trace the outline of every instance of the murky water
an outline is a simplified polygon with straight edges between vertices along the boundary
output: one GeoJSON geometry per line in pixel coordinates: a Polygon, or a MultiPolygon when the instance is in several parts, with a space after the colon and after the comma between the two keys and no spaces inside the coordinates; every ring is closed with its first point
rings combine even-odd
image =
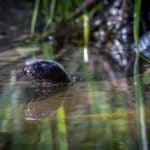
{"type": "MultiPolygon", "coordinates": [[[[62,150],[71,149],[92,149],[111,150],[134,149],[136,150],[141,149],[148,144],[149,138],[149,112],[150,105],[149,100],[149,86],[148,82],[149,70],[143,79],[145,91],[144,92],[145,99],[144,103],[145,117],[143,120],[137,120],[137,112],[135,100],[133,82],[131,77],[130,79],[123,77],[115,77],[112,72],[107,74],[105,69],[104,72],[107,78],[101,75],[102,68],[96,62],[96,67],[94,71],[90,69],[92,64],[85,64],[86,67],[80,67],[81,69],[77,72],[82,72],[83,80],[77,82],[72,85],[66,86],[50,86],[42,87],[30,80],[23,77],[21,78],[14,74],[19,71],[20,73],[23,60],[15,62],[11,60],[10,64],[8,61],[2,61],[0,77],[0,149],[64,149],[62,150]],[[142,121],[146,127],[146,132],[142,130],[144,125],[139,123],[142,121]],[[142,140],[145,134],[146,139],[142,140]]],[[[69,60],[70,66],[73,65],[69,60]]],[[[108,68],[107,64],[105,63],[106,68],[108,68]]],[[[70,72],[72,67],[71,66],[69,70],[70,72]]]]}

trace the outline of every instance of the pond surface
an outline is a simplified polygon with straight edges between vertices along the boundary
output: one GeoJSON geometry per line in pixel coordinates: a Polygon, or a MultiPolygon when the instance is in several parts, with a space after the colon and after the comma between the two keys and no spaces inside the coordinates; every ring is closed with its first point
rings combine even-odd
{"type": "MultiPolygon", "coordinates": [[[[16,50],[12,50],[14,55],[8,59],[9,53],[8,54],[1,53],[0,57],[1,59],[0,86],[0,149],[60,149],[65,150],[69,149],[73,150],[80,149],[123,150],[128,149],[134,150],[143,149],[148,146],[148,142],[150,139],[149,133],[150,122],[149,81],[149,68],[146,72],[146,75],[143,75],[144,103],[145,118],[138,120],[137,106],[135,101],[133,81],[132,77],[128,78],[115,76],[114,72],[105,72],[108,67],[107,63],[103,63],[103,69],[96,60],[96,69],[93,70],[92,63],[85,64],[77,71],[82,74],[83,78],[72,85],[66,86],[57,86],[51,85],[43,87],[26,78],[22,75],[18,77],[18,75],[22,70],[23,59],[14,61],[15,56],[17,55],[16,50]]],[[[72,63],[72,58],[66,58],[64,65],[68,67],[68,71],[72,72],[71,67],[77,63],[72,63]]],[[[96,55],[94,59],[102,60],[101,56],[96,55]]]]}

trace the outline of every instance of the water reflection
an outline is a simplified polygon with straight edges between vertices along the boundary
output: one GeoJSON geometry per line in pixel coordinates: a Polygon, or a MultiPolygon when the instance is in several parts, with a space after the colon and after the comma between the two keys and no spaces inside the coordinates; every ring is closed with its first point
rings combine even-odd
{"type": "MultiPolygon", "coordinates": [[[[24,79],[20,81],[16,81],[14,77],[10,80],[12,84],[6,84],[7,88],[4,85],[1,97],[1,109],[0,114],[1,124],[0,126],[1,144],[3,148],[10,142],[10,147],[21,147],[25,144],[32,148],[36,145],[36,147],[42,147],[43,144],[51,148],[56,149],[62,148],[67,149],[99,149],[101,146],[101,149],[129,149],[127,148],[136,149],[140,149],[137,144],[138,137],[136,115],[136,110],[134,104],[134,98],[132,86],[128,80],[124,78],[117,79],[117,78],[106,80],[100,80],[98,77],[99,71],[94,74],[87,74],[87,77],[82,81],[76,82],[75,84],[68,86],[54,86],[46,87],[38,86],[32,82],[24,79]]],[[[99,68],[99,62],[97,62],[98,66],[99,68]]]]}
{"type": "MultiPolygon", "coordinates": [[[[48,85],[43,87],[26,78],[22,78],[18,79],[17,76],[12,76],[13,72],[8,76],[9,80],[3,80],[3,76],[0,77],[1,83],[0,90],[1,94],[0,109],[1,107],[0,116],[0,133],[1,137],[0,142],[3,148],[8,147],[6,143],[10,143],[10,147],[17,147],[22,148],[23,145],[27,145],[30,149],[37,148],[43,148],[44,144],[46,149],[103,149],[139,149],[140,146],[136,143],[139,139],[138,121],[136,119],[136,111],[134,94],[133,81],[132,79],[125,78],[122,68],[115,65],[115,61],[109,56],[105,54],[97,55],[94,54],[90,55],[89,64],[78,63],[80,62],[72,59],[70,62],[78,68],[78,64],[81,71],[79,71],[83,78],[72,85],[66,86],[58,86],[48,85]]],[[[145,94],[147,106],[149,108],[149,97],[148,86],[145,90],[145,94]]],[[[144,78],[148,84],[149,73],[144,78]]],[[[146,121],[146,125],[149,125],[147,116],[146,121]]],[[[13,67],[9,70],[14,70],[13,67]]],[[[149,111],[146,114],[148,117],[149,111]]]]}
{"type": "Polygon", "coordinates": [[[23,111],[25,119],[30,120],[38,120],[43,119],[49,116],[53,116],[56,113],[59,106],[63,104],[64,99],[66,99],[67,87],[63,86],[53,86],[49,88],[45,87],[39,87],[35,89],[32,88],[28,89],[31,92],[29,96],[30,100],[29,100],[25,103],[23,107],[23,111]]]}

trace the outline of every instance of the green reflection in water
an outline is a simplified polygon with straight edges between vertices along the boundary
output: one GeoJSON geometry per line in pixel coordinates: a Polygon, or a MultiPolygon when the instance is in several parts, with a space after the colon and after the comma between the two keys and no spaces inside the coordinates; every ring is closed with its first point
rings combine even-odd
{"type": "Polygon", "coordinates": [[[68,149],[67,138],[67,132],[66,121],[65,117],[66,119],[65,114],[64,107],[62,106],[60,106],[57,113],[57,118],[58,120],[57,121],[58,125],[57,123],[58,129],[58,133],[59,145],[59,149],[62,150],[67,150],[68,149]]]}
{"type": "Polygon", "coordinates": [[[52,132],[50,126],[50,119],[48,118],[44,120],[43,120],[40,127],[40,133],[39,131],[40,137],[40,138],[37,148],[40,149],[53,149],[53,145],[52,132]]]}
{"type": "MultiPolygon", "coordinates": [[[[1,134],[8,135],[12,142],[12,148],[19,143],[20,143],[21,132],[22,128],[21,128],[22,126],[20,118],[20,109],[18,107],[18,100],[20,96],[20,92],[22,92],[17,88],[16,83],[16,75],[13,75],[13,73],[10,73],[10,82],[9,87],[8,85],[6,89],[4,86],[4,90],[2,95],[1,96],[2,102],[5,102],[0,106],[5,110],[1,112],[2,114],[1,123],[0,130],[1,134]]],[[[3,138],[4,142],[3,140],[2,146],[6,141],[6,144],[8,139],[3,138]]]]}

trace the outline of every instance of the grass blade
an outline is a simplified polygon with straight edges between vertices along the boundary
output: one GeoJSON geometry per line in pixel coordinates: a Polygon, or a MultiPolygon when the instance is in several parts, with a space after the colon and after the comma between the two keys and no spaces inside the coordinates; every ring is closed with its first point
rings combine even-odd
{"type": "Polygon", "coordinates": [[[144,108],[144,101],[143,97],[142,86],[139,74],[139,56],[140,56],[138,44],[139,42],[139,26],[140,18],[141,4],[141,0],[136,0],[134,6],[134,37],[136,49],[136,57],[134,67],[134,81],[135,93],[136,103],[137,117],[138,125],[139,139],[140,137],[139,142],[142,150],[148,150],[148,145],[146,133],[145,117],[144,108]]]}
{"type": "Polygon", "coordinates": [[[35,31],[36,22],[37,20],[38,12],[39,8],[40,0],[36,0],[35,6],[32,17],[31,24],[31,32],[30,30],[31,34],[32,35],[33,35],[35,31]]]}

